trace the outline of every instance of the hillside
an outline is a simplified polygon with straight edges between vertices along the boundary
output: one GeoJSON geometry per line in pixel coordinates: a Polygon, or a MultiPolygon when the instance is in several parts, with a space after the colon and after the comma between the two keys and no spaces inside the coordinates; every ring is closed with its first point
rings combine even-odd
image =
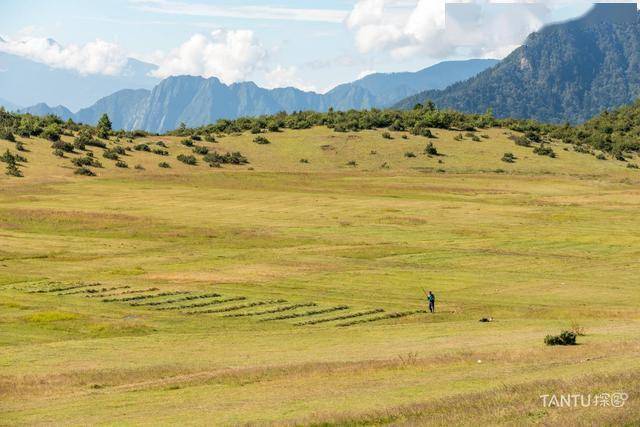
{"type": "Polygon", "coordinates": [[[401,101],[397,106],[403,108],[411,108],[416,104],[432,100],[439,107],[479,113],[491,108],[497,117],[529,118],[549,122],[563,123],[567,121],[574,123],[583,122],[601,111],[629,103],[640,96],[640,20],[635,3],[627,4],[599,4],[583,17],[572,21],[548,26],[528,37],[524,44],[495,66],[466,81],[455,84],[442,91],[427,91],[401,101]]]}
{"type": "Polygon", "coordinates": [[[65,119],[71,118],[79,122],[94,124],[103,113],[110,114],[115,128],[128,130],[137,129],[161,133],[176,128],[183,122],[190,126],[197,126],[214,122],[219,119],[234,119],[238,117],[272,114],[282,111],[327,111],[330,107],[338,110],[363,109],[386,106],[408,95],[429,88],[442,88],[461,79],[465,79],[494,64],[495,60],[471,60],[467,61],[451,61],[435,65],[414,73],[374,74],[348,84],[341,85],[324,94],[303,91],[292,87],[271,89],[262,88],[251,82],[245,82],[226,85],[216,78],[204,78],[192,76],[175,76],[163,80],[151,90],[122,90],[101,99],[94,104],[75,113],[49,108],[43,103],[20,111],[36,115],[56,114],[65,119]]]}
{"type": "MultiPolygon", "coordinates": [[[[10,115],[2,122],[39,135],[0,141],[0,156],[9,150],[22,177],[0,174],[0,391],[0,416],[7,425],[93,425],[105,420],[115,424],[160,424],[283,425],[432,425],[525,425],[535,421],[547,425],[632,425],[640,416],[638,401],[630,398],[623,409],[611,407],[541,408],[539,396],[554,390],[577,390],[589,394],[640,389],[637,355],[640,337],[637,253],[640,171],[626,166],[639,160],[634,153],[625,162],[578,151],[530,125],[525,134],[500,125],[461,129],[490,119],[414,110],[397,115],[399,124],[420,118],[456,119],[449,129],[419,126],[411,131],[375,128],[343,132],[323,126],[251,133],[256,121],[241,120],[159,136],[112,132],[108,140],[91,135],[86,127],[10,115]],[[544,345],[543,338],[565,329],[579,331],[578,345],[559,348],[544,345]],[[427,314],[422,288],[437,294],[436,314],[427,314]],[[75,174],[82,167],[96,176],[75,174]]],[[[324,117],[343,127],[351,123],[380,122],[391,113],[362,112],[359,120],[336,113],[324,117]]],[[[278,116],[259,124],[300,126],[310,115],[278,116]]]]}

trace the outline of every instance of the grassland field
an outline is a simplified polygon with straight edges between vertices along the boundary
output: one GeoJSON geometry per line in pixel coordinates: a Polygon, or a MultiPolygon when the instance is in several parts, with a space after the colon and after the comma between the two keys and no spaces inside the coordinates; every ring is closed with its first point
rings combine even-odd
{"type": "MultiPolygon", "coordinates": [[[[69,160],[81,154],[52,155],[51,143],[40,139],[20,139],[26,147],[22,178],[0,176],[0,425],[203,425],[640,425],[640,263],[640,172],[617,160],[599,160],[556,141],[551,144],[558,157],[540,156],[510,140],[505,129],[480,130],[480,141],[454,139],[460,132],[435,130],[435,140],[392,131],[392,139],[384,139],[379,131],[339,133],[323,128],[265,134],[272,144],[256,145],[251,134],[218,137],[218,143],[197,142],[221,153],[239,151],[251,161],[246,165],[212,168],[200,159],[194,167],[175,160],[178,154],[192,154],[178,137],[164,136],[117,142],[123,146],[164,141],[170,156],[130,150],[122,158],[130,167],[118,168],[95,147],[89,148],[103,165],[93,177],[76,176],[69,160]],[[546,408],[541,405],[540,394],[620,392],[629,393],[625,407],[546,408]],[[545,347],[543,337],[572,327],[584,330],[577,346],[545,347]],[[437,295],[437,313],[427,314],[423,289],[437,295]],[[442,155],[426,156],[422,150],[431,141],[442,155]],[[517,156],[514,164],[500,161],[506,151],[517,156]],[[157,167],[165,160],[172,168],[157,167]]],[[[0,140],[0,153],[16,145],[0,140]]]]}

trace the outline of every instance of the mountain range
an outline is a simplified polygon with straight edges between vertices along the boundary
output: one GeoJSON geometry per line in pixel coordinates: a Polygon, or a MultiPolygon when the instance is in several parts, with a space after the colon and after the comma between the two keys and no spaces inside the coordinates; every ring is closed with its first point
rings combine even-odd
{"type": "Polygon", "coordinates": [[[411,108],[416,104],[431,100],[440,108],[450,108],[465,112],[482,113],[491,108],[495,116],[534,119],[547,122],[582,122],[604,110],[614,108],[631,102],[640,96],[640,21],[636,3],[626,4],[597,4],[586,14],[578,19],[548,26],[528,36],[525,42],[497,65],[468,80],[457,83],[443,90],[429,90],[410,97],[395,105],[399,108],[411,108]]]}
{"type": "Polygon", "coordinates": [[[407,96],[428,88],[443,88],[459,80],[466,79],[495,64],[499,61],[488,59],[474,59],[463,61],[446,61],[416,72],[394,73],[387,74],[377,73],[347,84],[340,85],[324,94],[303,91],[292,87],[271,89],[262,88],[251,82],[244,82],[227,85],[215,77],[207,78],[192,76],[175,76],[164,79],[151,90],[139,89],[123,89],[103,98],[91,106],[74,113],[64,106],[50,107],[43,102],[19,111],[36,115],[55,114],[64,119],[70,118],[79,122],[95,124],[103,113],[108,113],[115,129],[141,129],[153,132],[164,132],[176,128],[183,122],[191,127],[214,122],[222,118],[233,119],[239,117],[305,110],[326,111],[330,108],[338,110],[361,109],[389,106],[407,96]]]}

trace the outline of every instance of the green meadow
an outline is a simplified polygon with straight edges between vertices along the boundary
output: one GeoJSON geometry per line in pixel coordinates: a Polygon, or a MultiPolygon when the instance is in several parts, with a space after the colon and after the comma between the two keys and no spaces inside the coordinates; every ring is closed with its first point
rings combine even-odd
{"type": "MultiPolygon", "coordinates": [[[[640,290],[640,172],[615,159],[600,160],[557,141],[551,144],[557,158],[538,155],[508,139],[509,131],[497,128],[478,131],[475,140],[453,131],[433,129],[434,140],[395,131],[388,140],[378,131],[340,133],[320,127],[264,134],[272,143],[256,145],[250,133],[219,137],[217,143],[198,142],[221,153],[240,151],[250,163],[212,168],[199,157],[196,166],[178,162],[177,154],[193,154],[178,137],[160,136],[118,142],[123,146],[163,141],[170,155],[131,150],[121,157],[128,169],[102,157],[103,148],[88,147],[102,164],[95,177],[77,176],[70,161],[81,154],[52,155],[51,142],[26,138],[22,178],[0,175],[0,425],[181,424],[236,425],[634,425],[640,421],[640,290]],[[627,392],[625,407],[543,407],[541,394],[627,392]],[[579,331],[578,346],[545,346],[543,337],[568,329],[579,331]],[[437,294],[437,313],[429,314],[423,290],[437,294]],[[432,142],[440,155],[424,155],[426,143],[432,142]],[[500,160],[507,151],[515,155],[513,164],[500,160]]],[[[0,152],[15,148],[12,142],[0,140],[0,152]]]]}

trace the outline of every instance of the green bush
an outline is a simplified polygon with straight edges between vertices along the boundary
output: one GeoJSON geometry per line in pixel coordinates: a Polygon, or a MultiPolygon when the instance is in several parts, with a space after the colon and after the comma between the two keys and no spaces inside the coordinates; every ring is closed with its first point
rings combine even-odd
{"type": "Polygon", "coordinates": [[[415,158],[416,156],[416,154],[412,152],[405,152],[404,155],[406,158],[415,158]]]}
{"type": "Polygon", "coordinates": [[[162,141],[157,141],[155,144],[158,146],[165,148],[167,148],[167,145],[162,141]]]}
{"type": "Polygon", "coordinates": [[[59,140],[54,142],[51,146],[54,150],[58,150],[57,149],[61,150],[65,152],[73,152],[74,148],[73,144],[59,140]]]}
{"type": "Polygon", "coordinates": [[[309,162],[309,160],[305,158],[302,158],[298,161],[301,163],[308,164],[309,162]]]}
{"type": "Polygon", "coordinates": [[[183,139],[181,142],[182,145],[189,147],[193,147],[194,143],[191,139],[183,139]]]}
{"type": "Polygon", "coordinates": [[[430,156],[435,156],[439,155],[439,153],[433,143],[429,142],[425,148],[424,153],[430,156]]]}
{"type": "Polygon", "coordinates": [[[627,163],[627,166],[626,167],[630,169],[639,169],[639,166],[637,164],[631,163],[627,163]]]}
{"type": "Polygon", "coordinates": [[[207,147],[201,146],[197,146],[197,145],[193,147],[193,151],[195,154],[204,155],[208,154],[209,150],[207,147]]]}
{"type": "Polygon", "coordinates": [[[108,159],[116,161],[119,160],[119,156],[118,153],[110,149],[108,149],[103,152],[103,157],[108,159]]]}
{"type": "Polygon", "coordinates": [[[383,132],[381,135],[383,139],[389,139],[389,140],[393,139],[390,133],[388,132],[383,132]]]}
{"type": "Polygon", "coordinates": [[[50,124],[44,128],[41,134],[42,137],[49,140],[53,142],[60,141],[60,137],[61,131],[60,127],[56,124],[50,124]]]}
{"type": "Polygon", "coordinates": [[[154,153],[154,154],[164,156],[168,156],[169,154],[170,153],[166,150],[160,149],[161,148],[156,148],[151,151],[154,153]]]}
{"type": "Polygon", "coordinates": [[[535,147],[533,150],[534,153],[541,156],[547,156],[553,158],[557,157],[556,156],[556,155],[552,148],[546,146],[546,145],[543,144],[538,147],[535,147]]]}
{"type": "Polygon", "coordinates": [[[575,345],[577,336],[575,332],[566,330],[562,331],[560,335],[547,335],[544,339],[544,343],[549,346],[562,345],[575,345]]]}
{"type": "Polygon", "coordinates": [[[3,139],[12,142],[16,142],[14,134],[8,129],[3,129],[1,130],[0,131],[0,139],[3,139]]]}
{"type": "Polygon", "coordinates": [[[223,155],[216,152],[211,152],[203,157],[203,160],[211,165],[215,166],[223,164],[227,164],[240,165],[249,163],[248,159],[239,152],[227,153],[223,155]]]}
{"type": "Polygon", "coordinates": [[[262,145],[269,144],[271,143],[268,139],[262,136],[258,136],[253,139],[253,141],[254,143],[262,145]]]}
{"type": "Polygon", "coordinates": [[[25,152],[27,151],[26,147],[23,142],[17,141],[15,142],[15,146],[18,151],[25,152]]]}
{"type": "Polygon", "coordinates": [[[134,150],[138,151],[151,152],[151,149],[148,144],[144,143],[142,143],[134,146],[134,150]]]}
{"type": "Polygon", "coordinates": [[[516,157],[513,153],[509,152],[506,152],[501,159],[504,162],[510,163],[514,163],[517,158],[516,157]]]}
{"type": "Polygon", "coordinates": [[[54,156],[62,157],[63,159],[64,155],[64,151],[60,149],[56,149],[52,152],[54,156]]]}
{"type": "Polygon", "coordinates": [[[205,134],[205,138],[204,136],[205,141],[212,143],[213,143],[217,142],[215,136],[212,134],[205,134]]]}
{"type": "Polygon", "coordinates": [[[196,165],[197,161],[196,157],[192,155],[187,155],[181,154],[177,156],[177,160],[188,165],[196,165]]]}
{"type": "Polygon", "coordinates": [[[157,165],[161,168],[169,168],[171,167],[169,163],[165,162],[161,162],[157,165]]]}
{"type": "Polygon", "coordinates": [[[115,164],[116,167],[123,168],[128,168],[128,164],[125,162],[121,160],[118,160],[115,164]]]}
{"type": "Polygon", "coordinates": [[[78,167],[74,172],[74,174],[78,175],[87,176],[95,176],[95,173],[89,169],[85,167],[78,167]]]}
{"type": "Polygon", "coordinates": [[[602,153],[598,153],[595,157],[597,158],[595,159],[602,160],[606,160],[606,156],[602,153]]]}
{"type": "Polygon", "coordinates": [[[88,166],[95,167],[102,167],[102,164],[94,158],[87,156],[84,157],[80,157],[72,159],[71,162],[74,165],[78,167],[88,166]]]}
{"type": "Polygon", "coordinates": [[[351,160],[346,163],[348,167],[349,166],[355,167],[357,166],[357,162],[355,160],[351,160]]]}
{"type": "Polygon", "coordinates": [[[16,163],[7,163],[6,168],[6,174],[10,176],[18,177],[22,177],[23,175],[21,171],[19,169],[16,163]]]}

